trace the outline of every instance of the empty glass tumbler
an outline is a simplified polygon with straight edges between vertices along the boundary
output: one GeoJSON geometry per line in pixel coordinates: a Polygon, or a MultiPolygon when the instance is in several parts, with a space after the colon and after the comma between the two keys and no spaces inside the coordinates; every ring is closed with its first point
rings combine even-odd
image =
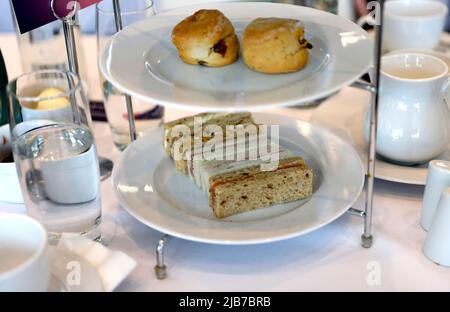
{"type": "MultiPolygon", "coordinates": [[[[125,95],[117,89],[100,74],[105,109],[109,125],[112,131],[114,144],[121,150],[125,149],[130,142],[130,135],[127,110],[125,95]]],[[[100,55],[108,44],[113,36],[116,32],[116,26],[112,0],[104,0],[96,5],[96,20],[98,51],[100,55]]],[[[133,97],[132,99],[137,136],[141,136],[146,130],[159,126],[162,122],[164,114],[164,108],[153,103],[148,103],[133,97]]],[[[120,0],[121,13],[123,28],[145,19],[154,14],[153,6],[153,2],[149,0],[120,0]]]]}

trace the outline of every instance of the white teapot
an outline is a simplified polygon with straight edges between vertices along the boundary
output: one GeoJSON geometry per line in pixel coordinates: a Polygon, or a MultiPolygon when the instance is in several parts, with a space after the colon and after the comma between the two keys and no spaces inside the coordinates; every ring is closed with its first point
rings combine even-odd
{"type": "MultiPolygon", "coordinates": [[[[391,161],[407,165],[412,165],[426,162],[443,153],[447,148],[450,136],[450,115],[446,100],[449,82],[447,65],[440,59],[432,56],[418,53],[402,53],[382,57],[382,67],[380,79],[380,86],[377,133],[377,154],[391,161]]],[[[367,141],[369,126],[369,116],[367,112],[366,119],[365,136],[367,141]]]]}

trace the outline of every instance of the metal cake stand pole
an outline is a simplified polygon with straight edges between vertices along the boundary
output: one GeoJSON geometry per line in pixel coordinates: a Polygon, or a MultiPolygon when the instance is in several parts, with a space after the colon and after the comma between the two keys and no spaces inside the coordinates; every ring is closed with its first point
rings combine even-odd
{"type": "MultiPolygon", "coordinates": [[[[78,8],[75,4],[73,8],[73,11],[64,17],[59,16],[54,8],[54,4],[55,0],[51,0],[51,9],[54,16],[58,19],[62,21],[68,59],[69,70],[77,75],[81,78],[79,70],[78,56],[74,32],[74,27],[76,20],[76,15],[78,8]]],[[[105,180],[107,178],[111,175],[113,166],[113,162],[108,159],[103,157],[99,157],[100,176],[101,180],[105,180]]],[[[76,102],[73,95],[71,95],[71,101],[72,109],[76,122],[80,123],[81,118],[76,107],[76,102]]],[[[69,80],[69,86],[72,87],[73,82],[69,80]]],[[[89,124],[92,120],[88,120],[89,124]]]]}
{"type": "Polygon", "coordinates": [[[378,114],[379,94],[382,42],[383,24],[384,0],[378,0],[379,7],[375,7],[376,13],[375,37],[374,68],[373,75],[371,84],[359,81],[353,84],[353,86],[371,92],[370,115],[370,129],[369,140],[367,186],[365,211],[360,211],[352,208],[348,211],[350,213],[364,218],[364,232],[361,237],[363,248],[369,248],[373,245],[372,224],[372,218],[375,176],[376,148],[378,114]]]}
{"type": "MultiPolygon", "coordinates": [[[[132,142],[136,140],[137,136],[136,128],[131,96],[125,94],[126,105],[127,109],[129,126],[130,133],[130,137],[132,142]]],[[[115,19],[116,29],[117,32],[121,31],[123,27],[122,22],[121,12],[119,0],[113,0],[113,6],[115,19]]]]}
{"type": "MultiPolygon", "coordinates": [[[[60,17],[56,12],[54,8],[54,0],[51,0],[51,9],[54,16],[58,19],[62,21],[67,53],[69,69],[70,71],[79,75],[79,68],[77,51],[75,41],[75,37],[73,28],[75,21],[75,16],[76,12],[75,10],[70,13],[64,17],[60,17]]],[[[81,121],[74,97],[72,94],[70,101],[74,115],[75,122],[80,125],[81,121]]],[[[71,89],[74,87],[73,84],[74,83],[70,78],[68,82],[71,89]]]]}
{"type": "MultiPolygon", "coordinates": [[[[155,268],[154,268],[157,279],[162,280],[167,277],[167,270],[166,266],[164,262],[164,251],[165,247],[170,239],[170,236],[164,235],[159,241],[156,248],[156,258],[157,262],[155,268]]],[[[125,95],[127,109],[130,134],[131,141],[135,141],[137,137],[134,115],[131,96],[125,95]]],[[[118,0],[113,0],[113,5],[116,28],[117,32],[121,31],[123,27],[121,14],[120,1],[118,0]]]]}

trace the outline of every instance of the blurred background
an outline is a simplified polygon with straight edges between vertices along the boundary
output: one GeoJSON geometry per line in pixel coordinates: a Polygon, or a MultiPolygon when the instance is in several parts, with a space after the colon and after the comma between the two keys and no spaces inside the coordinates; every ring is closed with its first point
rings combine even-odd
{"type": "MultiPolygon", "coordinates": [[[[367,0],[282,0],[274,1],[267,0],[264,2],[276,2],[289,3],[308,6],[323,9],[344,16],[355,21],[358,17],[365,15],[367,12],[366,8],[367,4],[367,0]]],[[[9,0],[0,0],[0,32],[13,32],[14,28],[11,15],[10,2],[9,0]]],[[[157,12],[184,5],[195,4],[209,2],[216,2],[213,0],[153,0],[155,11],[157,12]]],[[[95,8],[93,6],[80,13],[80,22],[83,33],[95,33],[95,8]]],[[[450,27],[449,19],[447,18],[446,30],[449,31],[450,27]]],[[[448,5],[450,0],[440,0],[448,5]]]]}

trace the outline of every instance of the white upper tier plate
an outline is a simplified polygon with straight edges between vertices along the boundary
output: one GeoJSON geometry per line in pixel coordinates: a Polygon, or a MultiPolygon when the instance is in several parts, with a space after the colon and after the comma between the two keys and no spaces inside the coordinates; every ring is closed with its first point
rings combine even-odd
{"type": "Polygon", "coordinates": [[[369,69],[373,53],[373,47],[367,33],[357,25],[339,16],[310,8],[292,5],[268,3],[216,3],[181,8],[156,15],[128,27],[113,37],[110,43],[101,54],[99,60],[101,72],[119,90],[146,101],[163,105],[202,111],[262,109],[279,106],[298,105],[327,96],[355,81],[369,69]],[[292,18],[301,20],[305,26],[305,36],[314,47],[310,52],[310,59],[307,66],[301,71],[289,74],[271,75],[256,72],[246,67],[241,57],[238,62],[225,67],[213,68],[185,64],[179,57],[176,48],[171,42],[171,31],[178,22],[202,8],[209,9],[219,9],[232,21],[240,38],[245,27],[256,17],[271,17],[292,18]]]}
{"type": "Polygon", "coordinates": [[[145,136],[132,143],[123,153],[119,162],[115,165],[113,173],[113,188],[122,206],[139,221],[155,229],[179,238],[201,242],[220,244],[248,244],[267,243],[299,236],[315,230],[332,222],[346,212],[358,198],[364,185],[364,169],[362,163],[355,150],[341,139],[328,131],[303,121],[291,119],[284,116],[261,114],[254,114],[255,121],[262,124],[273,125],[280,125],[280,145],[303,157],[314,173],[313,196],[308,199],[239,214],[220,220],[215,217],[209,205],[208,196],[195,185],[188,177],[177,171],[173,163],[165,154],[162,143],[163,137],[161,128],[152,130],[145,136]]]}

